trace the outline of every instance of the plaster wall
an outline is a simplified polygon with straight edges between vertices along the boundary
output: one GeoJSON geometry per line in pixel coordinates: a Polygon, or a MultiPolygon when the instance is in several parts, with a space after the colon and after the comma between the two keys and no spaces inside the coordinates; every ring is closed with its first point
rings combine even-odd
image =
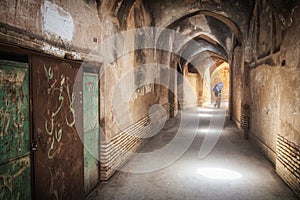
{"type": "MultiPolygon", "coordinates": [[[[74,2],[73,0],[60,1],[40,0],[22,0],[18,1],[0,1],[0,22],[2,25],[0,35],[7,35],[3,41],[18,43],[25,47],[40,51],[60,57],[65,57],[66,51],[89,54],[90,50],[97,46],[105,34],[105,32],[110,32],[106,25],[107,21],[104,20],[100,22],[98,15],[98,13],[96,1],[86,1],[82,0],[74,2]]],[[[81,59],[83,58],[77,57],[76,59],[81,59]]]]}
{"type": "MultiPolygon", "coordinates": [[[[108,65],[103,76],[105,80],[103,84],[104,84],[101,90],[105,99],[104,108],[104,115],[101,121],[105,121],[105,127],[106,139],[110,139],[117,135],[125,129],[148,115],[148,110],[157,100],[154,91],[153,85],[145,85],[141,87],[138,86],[139,81],[143,82],[146,77],[152,76],[142,64],[150,62],[153,58],[153,51],[149,50],[135,50],[135,43],[142,41],[136,39],[136,34],[125,34],[124,44],[119,44],[125,49],[132,49],[132,51],[125,54],[118,58],[116,58],[114,63],[108,65]]],[[[151,21],[149,15],[140,1],[136,1],[130,11],[127,20],[127,29],[131,29],[150,26],[151,21]]],[[[119,47],[115,44],[114,49],[119,47]]]]}
{"type": "Polygon", "coordinates": [[[278,133],[287,139],[299,145],[300,141],[299,126],[300,122],[299,113],[299,96],[300,91],[298,85],[300,81],[299,76],[299,70],[300,66],[299,59],[300,50],[299,35],[300,31],[299,26],[300,22],[297,11],[299,8],[293,11],[294,15],[291,15],[293,22],[288,28],[282,25],[281,29],[287,29],[283,32],[278,32],[278,18],[274,18],[273,24],[269,17],[271,14],[265,15],[264,10],[269,8],[267,4],[261,8],[256,20],[259,18],[262,22],[261,27],[266,26],[275,31],[267,39],[265,34],[268,34],[268,29],[256,29],[260,31],[256,34],[257,42],[253,45],[257,47],[252,51],[252,56],[258,60],[258,64],[250,70],[249,78],[250,76],[251,110],[250,131],[262,144],[260,145],[272,162],[275,163],[276,155],[276,143],[278,133]],[[280,52],[277,53],[277,44],[278,38],[282,38],[280,48],[280,52]],[[265,38],[264,41],[258,38],[265,38]],[[265,49],[258,51],[255,49],[265,49]],[[264,57],[267,53],[270,55],[264,57]]]}
{"type": "Polygon", "coordinates": [[[232,93],[232,100],[233,108],[232,106],[233,112],[233,118],[237,125],[238,126],[240,126],[241,109],[242,87],[242,65],[241,67],[242,59],[242,48],[240,47],[236,47],[234,51],[234,56],[232,64],[231,62],[232,68],[232,93]]]}
{"type": "Polygon", "coordinates": [[[281,14],[271,8],[265,0],[261,4],[257,4],[254,10],[255,15],[251,18],[249,39],[251,39],[252,48],[247,56],[252,60],[249,66],[249,79],[247,83],[250,89],[250,141],[254,142],[276,166],[276,171],[291,188],[300,196],[299,179],[299,159],[297,159],[300,147],[300,119],[299,115],[300,107],[300,91],[299,87],[300,81],[300,64],[299,60],[300,50],[300,22],[299,5],[288,11],[283,9],[281,14]],[[283,14],[288,12],[288,16],[283,14]],[[287,17],[284,20],[283,16],[287,17]],[[266,29],[261,27],[267,27],[266,29]]]}
{"type": "Polygon", "coordinates": [[[184,102],[184,107],[189,107],[202,106],[203,100],[203,80],[201,76],[197,73],[191,73],[187,71],[187,66],[185,69],[185,81],[183,82],[184,102]]]}

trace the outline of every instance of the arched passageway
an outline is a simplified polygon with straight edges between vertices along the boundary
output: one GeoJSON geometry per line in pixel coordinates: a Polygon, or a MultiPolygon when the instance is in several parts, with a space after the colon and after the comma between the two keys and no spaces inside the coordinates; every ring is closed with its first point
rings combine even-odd
{"type": "Polygon", "coordinates": [[[172,0],[64,0],[20,0],[16,1],[2,0],[0,4],[0,199],[83,199],[87,198],[128,199],[177,199],[279,199],[283,198],[296,199],[299,194],[300,173],[299,80],[300,28],[299,1],[267,0],[172,0]],[[212,175],[233,175],[222,177],[212,177],[212,175]]]}

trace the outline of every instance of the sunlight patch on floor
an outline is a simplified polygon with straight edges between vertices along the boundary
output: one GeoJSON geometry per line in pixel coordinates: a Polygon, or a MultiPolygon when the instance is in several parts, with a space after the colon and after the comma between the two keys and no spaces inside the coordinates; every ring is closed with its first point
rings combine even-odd
{"type": "Polygon", "coordinates": [[[197,169],[197,174],[199,174],[207,178],[221,180],[233,180],[241,178],[243,176],[240,173],[230,170],[222,168],[201,168],[197,169]]]}

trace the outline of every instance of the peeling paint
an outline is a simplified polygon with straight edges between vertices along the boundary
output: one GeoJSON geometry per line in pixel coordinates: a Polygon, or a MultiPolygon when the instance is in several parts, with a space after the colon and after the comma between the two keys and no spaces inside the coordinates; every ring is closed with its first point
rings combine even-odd
{"type": "Polygon", "coordinates": [[[30,159],[29,152],[29,108],[28,75],[27,64],[5,61],[0,61],[0,145],[0,199],[30,199],[31,197],[30,159]]]}
{"type": "Polygon", "coordinates": [[[72,41],[75,29],[73,19],[71,15],[66,11],[62,8],[57,5],[45,0],[41,7],[41,11],[43,18],[43,28],[45,33],[50,37],[54,35],[56,37],[67,40],[68,41],[72,41]]]}
{"type": "Polygon", "coordinates": [[[48,44],[44,44],[42,48],[42,50],[46,53],[48,53],[55,56],[59,57],[64,58],[66,51],[61,49],[57,47],[52,46],[48,44]]]}

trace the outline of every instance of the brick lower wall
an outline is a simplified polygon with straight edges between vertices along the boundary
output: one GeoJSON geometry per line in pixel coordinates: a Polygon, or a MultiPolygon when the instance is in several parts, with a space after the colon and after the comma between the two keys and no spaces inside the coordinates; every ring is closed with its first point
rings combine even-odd
{"type": "Polygon", "coordinates": [[[142,138],[153,131],[152,129],[156,127],[155,125],[149,123],[157,123],[164,117],[169,117],[164,115],[166,113],[162,111],[164,110],[160,110],[155,112],[150,116],[146,116],[134,124],[128,127],[128,128],[109,140],[102,142],[100,148],[100,180],[106,181],[114,174],[116,170],[120,169],[130,158],[132,154],[131,152],[137,152],[139,148],[144,141],[142,138]]]}
{"type": "Polygon", "coordinates": [[[277,141],[277,147],[276,152],[277,156],[276,161],[276,171],[287,184],[294,190],[296,194],[300,197],[300,146],[297,145],[286,139],[282,136],[278,134],[277,141]]]}

